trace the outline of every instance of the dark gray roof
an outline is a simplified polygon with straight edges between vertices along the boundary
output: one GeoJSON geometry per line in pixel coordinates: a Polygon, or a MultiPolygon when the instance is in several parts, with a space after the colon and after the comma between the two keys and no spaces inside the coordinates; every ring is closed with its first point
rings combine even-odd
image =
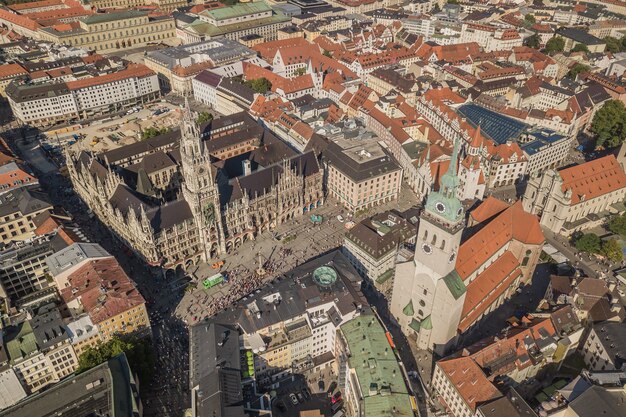
{"type": "Polygon", "coordinates": [[[141,170],[143,170],[148,174],[150,174],[171,167],[176,166],[176,162],[164,151],[156,151],[156,152],[149,154],[142,158],[140,162],[129,166],[125,169],[137,173],[141,170]]]}
{"type": "Polygon", "coordinates": [[[238,301],[209,320],[222,324],[238,326],[243,331],[249,334],[266,327],[303,314],[309,308],[324,304],[334,300],[341,314],[345,315],[366,303],[360,291],[361,279],[347,259],[340,251],[336,251],[309,261],[297,267],[286,273],[277,281],[260,289],[260,292],[238,301]],[[330,266],[337,272],[338,280],[329,287],[321,287],[313,279],[312,275],[314,270],[321,266],[330,266]],[[277,304],[265,302],[264,297],[279,292],[281,301],[277,304]],[[253,314],[249,307],[255,302],[260,314],[253,314]]]}
{"type": "MultiPolygon", "coordinates": [[[[283,168],[281,162],[267,168],[256,171],[246,176],[238,178],[238,181],[242,190],[247,193],[250,198],[255,198],[255,196],[261,196],[270,190],[272,186],[276,185],[283,172],[283,168]]],[[[313,152],[309,152],[294,157],[289,160],[289,166],[299,175],[306,177],[319,172],[319,165],[313,152]]]]}
{"type": "Polygon", "coordinates": [[[417,231],[416,225],[409,223],[399,212],[391,211],[390,212],[380,213],[361,221],[346,233],[346,238],[351,241],[376,259],[380,259],[384,255],[397,248],[398,244],[416,235],[417,231]]]}
{"type": "Polygon", "coordinates": [[[512,388],[507,394],[507,395],[477,407],[480,412],[479,414],[485,417],[537,417],[537,415],[518,393],[512,388]]]}
{"type": "Polygon", "coordinates": [[[48,201],[48,196],[37,188],[31,188],[24,187],[12,190],[0,195],[0,216],[5,216],[9,214],[18,213],[25,215],[48,208],[51,210],[52,206],[48,201]]]}
{"type": "Polygon", "coordinates": [[[38,100],[44,98],[58,97],[69,93],[69,89],[65,83],[58,83],[35,85],[19,85],[15,82],[12,82],[7,86],[5,91],[6,95],[16,102],[26,102],[34,100],[38,100]]]}
{"type": "Polygon", "coordinates": [[[626,417],[626,408],[623,403],[626,403],[626,394],[623,389],[614,389],[610,390],[599,386],[592,386],[570,403],[569,406],[574,412],[578,416],[626,417]]]}
{"type": "Polygon", "coordinates": [[[151,153],[174,145],[178,143],[181,137],[180,130],[176,129],[161,135],[111,150],[98,155],[99,159],[106,160],[111,164],[114,164],[120,161],[124,161],[145,153],[151,153]]]}
{"type": "Polygon", "coordinates": [[[603,322],[592,325],[594,330],[598,336],[597,342],[601,343],[614,365],[616,369],[621,369],[622,365],[626,362],[626,323],[614,322],[603,322]]]}
{"type": "Polygon", "coordinates": [[[576,28],[570,27],[561,27],[557,29],[556,34],[573,40],[576,42],[581,43],[587,45],[597,45],[605,43],[598,38],[582,30],[576,28]]]}
{"type": "Polygon", "coordinates": [[[193,218],[193,215],[189,206],[185,200],[177,200],[165,204],[147,211],[146,214],[150,220],[152,226],[157,233],[163,230],[169,229],[185,221],[193,218]]]}
{"type": "Polygon", "coordinates": [[[192,388],[199,387],[193,398],[197,411],[196,415],[201,416],[228,417],[244,416],[240,368],[239,333],[236,327],[211,322],[207,322],[190,328],[190,384],[192,388]]]}
{"type": "Polygon", "coordinates": [[[56,309],[47,313],[41,314],[37,314],[31,321],[31,326],[40,350],[45,350],[69,338],[65,327],[61,318],[60,314],[56,309]]]}
{"type": "Polygon", "coordinates": [[[217,89],[228,93],[233,95],[237,97],[244,103],[250,106],[254,100],[254,91],[249,87],[239,82],[234,81],[230,78],[222,78],[217,88],[217,89]]]}
{"type": "Polygon", "coordinates": [[[111,359],[106,362],[78,375],[71,376],[39,393],[31,395],[15,405],[0,412],[1,417],[22,417],[26,416],[51,417],[60,415],[69,416],[84,416],[93,415],[95,410],[104,415],[109,415],[117,417],[134,417],[139,415],[135,397],[138,396],[133,378],[125,355],[123,354],[111,359]]]}
{"type": "Polygon", "coordinates": [[[378,158],[370,158],[361,162],[345,154],[343,148],[334,142],[331,142],[323,153],[323,156],[337,169],[354,181],[359,182],[400,169],[400,167],[393,157],[383,147],[381,149],[385,156],[378,158]]]}
{"type": "Polygon", "coordinates": [[[139,214],[142,207],[146,210],[150,210],[150,206],[135,192],[126,186],[127,185],[119,184],[116,189],[109,199],[110,203],[114,209],[119,209],[122,214],[126,215],[132,207],[136,215],[139,214]]]}
{"type": "Polygon", "coordinates": [[[213,72],[207,71],[206,70],[201,72],[195,77],[195,80],[213,87],[217,87],[219,84],[222,78],[221,76],[213,72]]]}

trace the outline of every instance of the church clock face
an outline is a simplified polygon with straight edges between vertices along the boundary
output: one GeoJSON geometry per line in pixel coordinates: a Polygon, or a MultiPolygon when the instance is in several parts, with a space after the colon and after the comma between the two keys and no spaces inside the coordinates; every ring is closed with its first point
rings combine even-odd
{"type": "Polygon", "coordinates": [[[422,249],[426,254],[430,254],[432,253],[432,249],[430,245],[426,244],[424,244],[422,245],[422,249]]]}
{"type": "Polygon", "coordinates": [[[435,209],[440,213],[444,213],[446,211],[446,207],[443,203],[439,202],[435,204],[435,209]]]}

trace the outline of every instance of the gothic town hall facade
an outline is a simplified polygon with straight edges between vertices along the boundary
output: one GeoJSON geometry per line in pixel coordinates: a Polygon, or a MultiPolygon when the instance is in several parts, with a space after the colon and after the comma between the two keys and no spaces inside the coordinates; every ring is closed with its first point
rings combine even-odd
{"type": "Polygon", "coordinates": [[[66,150],[68,172],[76,191],[89,208],[123,242],[151,265],[172,268],[181,265],[185,268],[228,252],[260,233],[272,229],[289,219],[302,215],[323,204],[323,172],[313,152],[297,153],[244,112],[216,119],[203,126],[197,126],[192,113],[186,103],[181,129],[98,154],[83,150],[66,150]]]}

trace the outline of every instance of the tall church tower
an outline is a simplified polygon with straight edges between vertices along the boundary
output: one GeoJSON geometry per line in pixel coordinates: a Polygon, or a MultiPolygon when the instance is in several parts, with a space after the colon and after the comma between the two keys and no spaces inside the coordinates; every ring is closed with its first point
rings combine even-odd
{"type": "Polygon", "coordinates": [[[181,156],[181,164],[183,180],[182,189],[183,197],[188,203],[200,234],[200,241],[203,259],[207,260],[211,258],[211,251],[216,254],[225,252],[225,244],[220,212],[219,195],[211,172],[210,157],[204,146],[201,136],[188,103],[189,99],[185,98],[185,106],[183,113],[180,148],[181,156]]]}
{"type": "Polygon", "coordinates": [[[466,289],[455,268],[462,232],[464,228],[464,209],[456,194],[459,183],[457,169],[459,154],[459,144],[455,141],[448,171],[441,177],[439,191],[430,191],[420,218],[415,252],[413,261],[397,264],[391,303],[391,311],[407,336],[415,339],[420,348],[434,351],[440,354],[444,353],[454,341],[458,324],[460,320],[466,289]]]}

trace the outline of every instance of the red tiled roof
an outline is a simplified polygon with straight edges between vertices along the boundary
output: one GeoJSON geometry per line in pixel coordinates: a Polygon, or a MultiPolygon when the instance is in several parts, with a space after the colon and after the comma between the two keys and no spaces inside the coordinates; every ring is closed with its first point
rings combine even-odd
{"type": "Polygon", "coordinates": [[[70,90],[75,90],[93,86],[105,84],[130,78],[137,77],[147,77],[155,74],[154,72],[144,65],[140,64],[129,64],[125,69],[112,73],[95,77],[72,81],[66,83],[70,90]]]}
{"type": "Polygon", "coordinates": [[[461,357],[437,362],[437,366],[441,369],[472,411],[476,411],[476,407],[481,403],[494,399],[502,395],[487,378],[480,367],[469,357],[461,357]]]}
{"type": "Polygon", "coordinates": [[[24,75],[28,73],[22,66],[16,63],[9,64],[4,64],[0,65],[0,79],[12,78],[20,75],[24,75]]]}
{"type": "Polygon", "coordinates": [[[68,278],[69,286],[60,290],[65,303],[78,298],[84,309],[96,324],[116,316],[145,302],[143,298],[114,257],[90,261],[71,274],[68,278]]]}
{"type": "Polygon", "coordinates": [[[572,191],[571,203],[576,204],[582,201],[582,199],[588,200],[626,187],[626,174],[619,163],[612,154],[579,165],[558,171],[559,174],[563,181],[562,190],[564,192],[570,188],[572,191]]]}
{"type": "Polygon", "coordinates": [[[518,201],[503,211],[486,225],[463,243],[460,247],[456,265],[456,270],[464,281],[511,240],[515,239],[523,243],[539,245],[543,243],[545,239],[536,217],[524,211],[520,201],[518,201]]]}
{"type": "Polygon", "coordinates": [[[467,290],[459,326],[459,330],[461,333],[465,331],[503,294],[507,291],[512,284],[522,273],[519,267],[519,261],[510,251],[506,251],[503,255],[500,256],[473,280],[467,286],[467,290]]]}
{"type": "Polygon", "coordinates": [[[0,9],[0,21],[5,20],[15,25],[23,27],[32,31],[35,31],[42,26],[38,24],[38,23],[27,17],[19,15],[3,9],[0,9]]]}

